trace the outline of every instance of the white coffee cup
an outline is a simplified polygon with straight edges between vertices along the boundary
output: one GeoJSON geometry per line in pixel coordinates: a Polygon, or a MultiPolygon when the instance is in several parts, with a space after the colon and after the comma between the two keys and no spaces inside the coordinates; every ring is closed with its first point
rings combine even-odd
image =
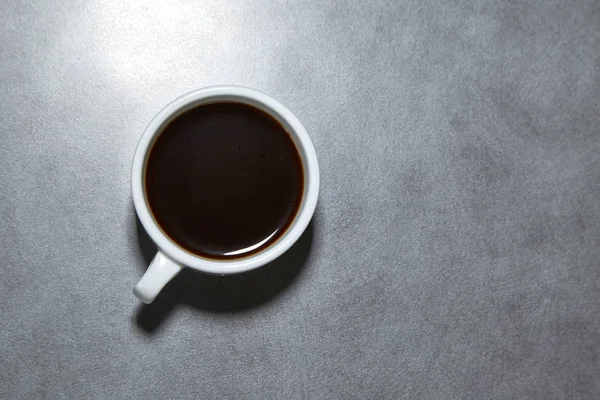
{"type": "Polygon", "coordinates": [[[316,206],[319,189],[319,170],[317,156],[312,142],[307,132],[298,119],[286,107],[276,100],[261,92],[240,86],[215,86],[196,90],[179,97],[161,110],[153,119],[143,133],[134,154],[131,177],[133,201],[135,209],[143,227],[157,246],[158,251],[145,274],[136,285],[133,292],[143,303],[151,303],[167,283],[185,267],[211,274],[225,275],[246,272],[263,266],[281,255],[295,243],[304,231],[312,218],[316,206]],[[259,253],[243,258],[231,260],[219,260],[204,258],[189,252],[180,247],[160,229],[148,207],[144,185],[145,166],[149,152],[157,136],[166,125],[182,113],[201,104],[216,102],[231,101],[244,103],[257,107],[277,119],[291,136],[301,156],[304,174],[304,184],[302,200],[298,211],[292,223],[285,233],[274,243],[259,253]]]}

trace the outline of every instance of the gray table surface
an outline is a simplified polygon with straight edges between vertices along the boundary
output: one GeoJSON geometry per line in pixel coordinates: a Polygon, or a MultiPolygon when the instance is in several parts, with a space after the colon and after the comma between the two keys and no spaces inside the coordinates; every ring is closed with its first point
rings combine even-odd
{"type": "Polygon", "coordinates": [[[600,398],[600,3],[596,1],[515,0],[283,1],[25,1],[4,0],[0,14],[0,398],[114,399],[327,399],[600,398]],[[222,279],[184,271],[151,306],[142,306],[130,293],[154,253],[154,247],[137,222],[130,195],[129,168],[136,142],[147,123],[165,103],[194,88],[223,83],[244,85],[267,92],[287,105],[305,125],[314,140],[321,164],[322,188],[316,215],[302,240],[278,262],[252,273],[222,279]]]}

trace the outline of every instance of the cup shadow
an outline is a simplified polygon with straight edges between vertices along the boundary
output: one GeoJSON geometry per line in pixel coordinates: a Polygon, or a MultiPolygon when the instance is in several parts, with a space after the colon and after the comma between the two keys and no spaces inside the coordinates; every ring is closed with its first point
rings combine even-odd
{"type": "MultiPolygon", "coordinates": [[[[304,266],[309,256],[313,240],[314,222],[314,217],[303,234],[295,244],[284,254],[272,262],[258,269],[244,273],[228,276],[210,275],[195,271],[189,268],[184,268],[161,292],[154,302],[148,305],[142,304],[138,309],[135,319],[137,326],[143,330],[150,333],[156,330],[174,308],[179,305],[185,305],[199,310],[218,313],[229,313],[240,312],[267,303],[288,287],[297,278],[304,266]]],[[[138,244],[147,267],[158,250],[146,232],[136,215],[137,233],[138,244]]]]}

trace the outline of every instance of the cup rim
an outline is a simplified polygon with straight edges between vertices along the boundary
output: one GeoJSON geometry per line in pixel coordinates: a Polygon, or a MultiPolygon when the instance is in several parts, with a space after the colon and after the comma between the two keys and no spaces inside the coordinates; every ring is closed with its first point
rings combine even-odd
{"type": "Polygon", "coordinates": [[[280,256],[294,244],[306,229],[315,211],[319,189],[319,169],[315,148],[305,128],[291,111],[280,102],[260,91],[240,86],[223,85],[200,88],[187,93],[175,99],[158,112],[148,125],[142,134],[135,150],[131,172],[131,184],[134,207],[142,225],[161,252],[177,263],[203,272],[215,274],[233,274],[248,271],[263,266],[280,256]],[[304,191],[302,201],[294,219],[284,234],[273,244],[259,253],[243,258],[231,260],[219,260],[204,258],[188,252],[177,245],[160,229],[147,204],[144,188],[144,172],[146,160],[155,138],[163,126],[180,113],[192,107],[215,101],[237,101],[258,107],[272,116],[282,123],[292,138],[299,151],[304,169],[304,191]]]}

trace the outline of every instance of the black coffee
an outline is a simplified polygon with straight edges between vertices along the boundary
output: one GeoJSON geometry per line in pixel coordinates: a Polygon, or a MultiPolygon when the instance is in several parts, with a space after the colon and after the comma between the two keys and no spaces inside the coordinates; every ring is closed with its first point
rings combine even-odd
{"type": "Polygon", "coordinates": [[[275,119],[257,108],[237,102],[221,102],[198,106],[178,116],[160,132],[148,156],[145,175],[145,185],[147,200],[153,215],[163,231],[177,244],[189,252],[204,257],[216,259],[231,259],[245,257],[261,251],[277,240],[287,229],[297,213],[303,194],[303,171],[300,156],[289,134],[275,119]]]}

